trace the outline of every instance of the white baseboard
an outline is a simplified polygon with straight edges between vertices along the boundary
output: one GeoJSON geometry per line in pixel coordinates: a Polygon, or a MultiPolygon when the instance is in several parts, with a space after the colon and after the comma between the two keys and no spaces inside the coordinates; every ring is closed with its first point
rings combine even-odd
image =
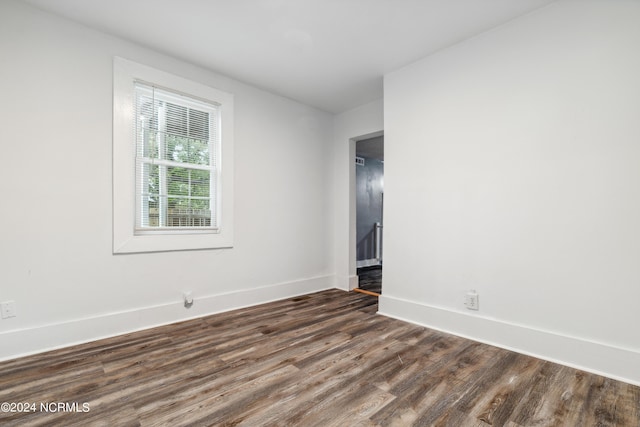
{"type": "Polygon", "coordinates": [[[6,360],[106,338],[231,310],[333,288],[335,283],[335,276],[322,276],[228,293],[205,296],[194,295],[194,304],[186,310],[181,300],[155,306],[150,306],[128,311],[110,313],[93,317],[78,319],[67,322],[9,331],[0,333],[0,361],[6,360]]]}
{"type": "Polygon", "coordinates": [[[359,284],[357,275],[350,275],[348,276],[339,276],[335,278],[335,283],[334,287],[338,289],[346,291],[350,291],[358,287],[359,284]]]}
{"type": "Polygon", "coordinates": [[[349,288],[348,290],[350,291],[354,289],[359,287],[359,278],[357,275],[353,275],[349,277],[349,288]]]}
{"type": "Polygon", "coordinates": [[[423,304],[398,298],[384,294],[379,297],[379,314],[416,324],[491,345],[596,374],[640,386],[640,352],[596,342],[487,318],[423,304]]]}
{"type": "Polygon", "coordinates": [[[356,267],[359,268],[382,265],[381,264],[381,260],[379,259],[368,259],[364,260],[360,260],[356,261],[356,267]]]}

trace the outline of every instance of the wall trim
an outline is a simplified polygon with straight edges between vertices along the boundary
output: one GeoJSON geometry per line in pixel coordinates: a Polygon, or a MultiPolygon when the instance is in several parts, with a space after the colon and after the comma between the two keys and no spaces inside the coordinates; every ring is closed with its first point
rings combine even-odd
{"type": "Polygon", "coordinates": [[[204,296],[194,295],[194,303],[189,309],[185,308],[182,300],[125,311],[111,313],[68,321],[8,331],[0,333],[0,340],[3,344],[0,348],[0,361],[12,359],[116,336],[241,308],[334,288],[335,280],[334,276],[320,276],[226,293],[204,296]]]}
{"type": "Polygon", "coordinates": [[[351,275],[350,277],[349,275],[349,286],[348,290],[350,291],[354,289],[359,287],[359,276],[355,275],[351,275]]]}
{"type": "Polygon", "coordinates": [[[359,283],[358,276],[356,275],[350,275],[348,276],[336,276],[335,283],[334,287],[338,289],[346,291],[350,291],[358,287],[359,283]]]}
{"type": "Polygon", "coordinates": [[[379,314],[505,349],[621,381],[640,386],[640,351],[624,348],[524,326],[502,321],[428,305],[383,294],[379,298],[379,314]]]}

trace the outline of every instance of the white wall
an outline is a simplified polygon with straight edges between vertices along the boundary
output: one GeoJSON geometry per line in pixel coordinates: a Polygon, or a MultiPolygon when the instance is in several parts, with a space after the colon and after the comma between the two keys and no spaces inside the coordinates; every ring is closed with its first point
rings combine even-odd
{"type": "Polygon", "coordinates": [[[355,141],[381,135],[383,128],[383,100],[381,99],[334,116],[333,143],[333,199],[331,205],[334,216],[333,238],[334,242],[334,266],[336,274],[336,287],[345,290],[349,290],[357,287],[356,264],[356,211],[355,182],[355,141]]]}
{"type": "Polygon", "coordinates": [[[124,41],[97,32],[14,1],[0,1],[0,94],[2,164],[0,175],[2,237],[0,241],[0,301],[15,300],[18,317],[0,320],[0,359],[158,324],[334,286],[333,234],[325,231],[332,228],[333,210],[329,202],[332,197],[332,116],[124,41]],[[235,98],[235,247],[231,249],[113,256],[111,243],[112,223],[112,62],[114,54],[233,93],[235,98]],[[181,291],[192,289],[196,303],[188,310],[181,306],[181,291]]]}
{"type": "Polygon", "coordinates": [[[385,79],[385,260],[384,291],[380,308],[384,313],[640,384],[640,309],[640,138],[640,2],[620,1],[562,1],[389,74],[385,79]],[[466,311],[462,299],[468,289],[476,289],[480,295],[479,312],[466,311]]]}

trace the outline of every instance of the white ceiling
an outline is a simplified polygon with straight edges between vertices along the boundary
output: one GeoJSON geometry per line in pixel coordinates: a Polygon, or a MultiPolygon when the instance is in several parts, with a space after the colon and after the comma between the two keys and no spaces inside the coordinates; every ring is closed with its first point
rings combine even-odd
{"type": "Polygon", "coordinates": [[[555,0],[106,0],[23,0],[33,5],[142,45],[329,112],[338,113],[382,97],[382,76],[432,53],[550,3],[555,0]]]}

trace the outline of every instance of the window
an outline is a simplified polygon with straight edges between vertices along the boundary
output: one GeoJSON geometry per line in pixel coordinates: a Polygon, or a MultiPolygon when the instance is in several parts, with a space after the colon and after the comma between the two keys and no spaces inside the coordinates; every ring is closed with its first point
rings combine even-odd
{"type": "Polygon", "coordinates": [[[113,167],[114,253],[143,252],[232,247],[232,200],[233,96],[225,92],[120,58],[114,58],[114,163],[113,167]]]}
{"type": "Polygon", "coordinates": [[[219,111],[216,105],[181,96],[140,82],[135,82],[136,161],[136,232],[157,231],[164,229],[217,229],[217,183],[219,135],[218,129],[219,111]]]}

